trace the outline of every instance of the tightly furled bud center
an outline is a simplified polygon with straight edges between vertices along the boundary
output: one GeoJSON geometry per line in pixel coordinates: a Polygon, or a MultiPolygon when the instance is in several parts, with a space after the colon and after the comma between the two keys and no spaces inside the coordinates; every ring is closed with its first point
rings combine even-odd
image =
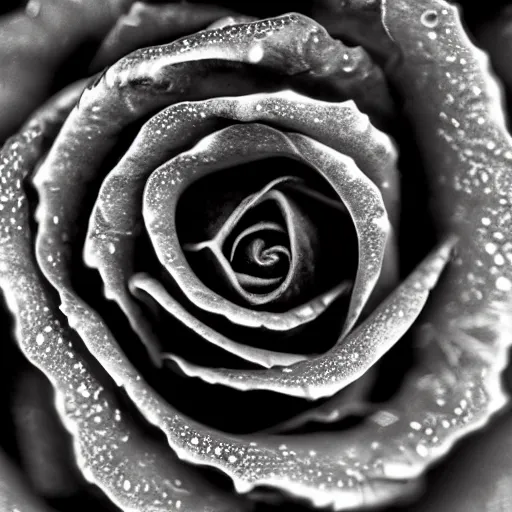
{"type": "MultiPolygon", "coordinates": [[[[254,180],[250,193],[236,193],[236,184],[229,180],[221,180],[223,189],[230,189],[234,196],[232,201],[223,201],[223,192],[217,200],[218,208],[212,208],[216,213],[215,217],[203,220],[211,225],[204,230],[209,234],[207,239],[186,243],[182,245],[197,275],[209,286],[240,304],[277,310],[291,307],[304,302],[332,287],[333,280],[344,284],[341,291],[348,294],[352,286],[357,265],[357,241],[350,219],[343,204],[319,189],[302,176],[287,175],[268,180],[261,187],[261,179],[254,180]],[[324,267],[327,261],[336,262],[337,257],[338,265],[329,265],[329,276],[325,275],[324,267]],[[327,230],[318,228],[326,218],[332,219],[327,230]]],[[[201,195],[213,189],[203,183],[202,191],[194,193],[201,195]]],[[[253,180],[249,172],[242,178],[245,182],[253,180]]],[[[289,161],[284,160],[283,165],[288,165],[289,161]]]]}

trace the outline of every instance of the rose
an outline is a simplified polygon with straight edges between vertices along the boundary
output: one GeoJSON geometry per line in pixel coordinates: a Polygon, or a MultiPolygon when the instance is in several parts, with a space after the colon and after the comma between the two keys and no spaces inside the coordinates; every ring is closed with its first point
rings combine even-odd
{"type": "Polygon", "coordinates": [[[504,281],[499,281],[502,282],[504,281]]]}
{"type": "MultiPolygon", "coordinates": [[[[95,344],[94,322],[98,321],[75,300],[67,289],[60,289],[63,308],[75,329],[106,368],[110,377],[123,384],[134,402],[148,415],[148,419],[167,431],[170,444],[181,456],[196,462],[211,464],[220,468],[234,478],[239,490],[245,490],[253,484],[270,483],[278,488],[285,488],[292,493],[308,497],[316,504],[333,502],[339,507],[356,506],[360,496],[354,496],[350,489],[354,482],[365,476],[368,480],[358,482],[367,491],[371,488],[374,494],[365,498],[369,503],[385,501],[404,493],[403,484],[397,489],[393,480],[412,477],[457,436],[481,421],[498,405],[496,401],[502,395],[494,388],[505,345],[503,341],[496,342],[497,352],[485,349],[485,340],[481,330],[489,329],[484,335],[497,337],[503,334],[503,324],[507,321],[506,312],[501,310],[501,302],[509,299],[507,287],[510,282],[506,267],[503,272],[481,261],[480,267],[476,262],[479,257],[488,259],[489,252],[501,254],[497,247],[499,239],[485,229],[493,214],[506,222],[506,212],[493,189],[504,178],[500,158],[507,158],[507,152],[500,147],[508,142],[499,119],[484,117],[486,103],[480,103],[483,122],[477,122],[477,126],[484,126],[481,130],[494,130],[477,135],[483,139],[484,134],[488,136],[487,147],[489,151],[497,149],[490,157],[497,159],[495,171],[489,186],[484,188],[482,197],[472,191],[470,200],[466,177],[462,175],[470,164],[475,165],[482,162],[469,153],[462,153],[465,159],[462,163],[449,159],[455,148],[459,156],[459,148],[454,146],[464,134],[465,111],[457,111],[461,121],[454,116],[449,119],[451,133],[444,124],[438,127],[438,116],[432,114],[434,103],[428,106],[419,101],[418,112],[413,112],[412,119],[426,121],[436,128],[424,135],[423,126],[418,127],[418,139],[424,152],[427,167],[432,166],[432,175],[445,178],[435,196],[441,200],[443,214],[440,218],[444,229],[449,233],[454,233],[459,237],[457,257],[443,277],[441,288],[435,290],[441,305],[433,308],[428,317],[429,330],[423,328],[425,346],[420,353],[421,364],[417,366],[404,386],[405,391],[393,402],[397,408],[412,394],[417,398],[409,403],[410,411],[401,411],[401,417],[386,408],[374,413],[370,420],[354,433],[337,434],[334,438],[340,447],[340,452],[331,457],[321,446],[307,447],[306,442],[309,438],[291,439],[283,449],[282,437],[277,443],[274,438],[252,437],[255,446],[246,443],[243,438],[224,437],[215,432],[208,432],[206,436],[201,435],[202,427],[196,424],[186,425],[179,423],[185,420],[177,414],[173,416],[162,416],[162,408],[168,409],[168,404],[159,400],[153,390],[143,387],[138,374],[132,372],[130,362],[122,357],[122,353],[111,355],[116,345],[95,344]],[[458,356],[457,380],[453,378],[453,369],[447,372],[446,361],[437,354],[440,346],[450,356],[458,356]],[[257,465],[265,460],[275,465],[263,467],[260,474],[248,470],[249,461],[257,465]],[[334,470],[345,460],[354,460],[354,466],[342,475],[334,470]],[[433,133],[442,137],[442,145],[432,148],[432,142],[428,135],[433,133]],[[474,318],[470,319],[460,311],[460,307],[473,308],[474,318]],[[471,341],[469,353],[459,352],[461,339],[467,344],[471,341]],[[307,476],[314,466],[320,473],[314,482],[307,476]],[[467,280],[476,278],[483,288],[467,286],[467,280]],[[367,458],[382,463],[384,467],[364,465],[367,458]],[[434,394],[431,405],[435,405],[435,413],[429,409],[429,394],[434,394]],[[334,474],[338,476],[333,485],[327,485],[334,474]],[[445,430],[435,432],[436,422],[445,430]],[[421,365],[433,365],[435,370],[426,369],[421,365]],[[474,221],[477,217],[484,227],[474,227],[481,225],[474,221]],[[215,448],[204,443],[216,442],[215,448]],[[321,474],[325,475],[326,483],[320,480],[321,474]],[[487,236],[495,237],[495,241],[488,241],[487,236]],[[274,481],[268,482],[268,475],[272,475],[274,481]],[[383,446],[377,439],[388,441],[383,446]],[[484,375],[481,368],[488,368],[484,375]],[[501,208],[504,212],[497,212],[496,208],[501,208]],[[495,324],[490,330],[490,322],[495,324]],[[449,403],[457,398],[457,403],[449,403]],[[196,429],[194,434],[190,433],[192,429],[196,429]]],[[[97,442],[88,443],[88,436],[97,435],[118,436],[119,442],[129,443],[120,449],[117,441],[111,441],[117,448],[108,452],[107,459],[120,454],[127,455],[133,460],[136,449],[133,439],[140,440],[131,425],[126,426],[121,416],[117,422],[115,413],[111,423],[117,427],[105,430],[105,423],[109,420],[100,414],[110,404],[106,400],[114,400],[105,389],[96,388],[85,364],[71,349],[75,346],[65,347],[64,336],[73,336],[58,319],[53,318],[56,312],[54,307],[44,306],[49,299],[40,285],[39,276],[31,267],[31,252],[27,232],[22,225],[10,220],[11,216],[5,216],[6,233],[11,236],[5,245],[4,283],[11,306],[17,313],[21,346],[30,359],[43,369],[62,393],[62,383],[66,381],[65,387],[67,410],[63,413],[74,432],[83,467],[114,501],[122,505],[142,508],[149,507],[148,503],[129,501],[142,499],[132,487],[134,480],[124,475],[117,488],[112,481],[106,481],[105,476],[91,458],[91,450],[111,450],[112,447],[101,448],[97,442]],[[61,354],[66,362],[72,355],[73,367],[68,363],[56,368],[56,361],[63,348],[67,351],[61,354]],[[90,418],[84,418],[76,402],[80,400],[91,414],[90,418]],[[72,390],[67,386],[76,373],[80,375],[80,382],[74,380],[72,390]],[[90,396],[97,400],[102,397],[99,407],[97,403],[91,409],[90,396]],[[49,316],[51,321],[42,325],[39,315],[49,316]],[[34,329],[27,338],[28,329],[34,329]],[[125,433],[129,428],[129,435],[120,435],[125,433]]],[[[454,15],[450,9],[440,12],[420,6],[394,5],[389,3],[384,18],[386,28],[405,54],[404,63],[390,72],[405,97],[420,91],[436,91],[438,84],[461,87],[457,79],[447,85],[439,76],[447,65],[441,57],[450,57],[446,62],[450,62],[453,56],[442,52],[454,51],[455,42],[443,40],[438,31],[446,23],[451,23],[454,15]],[[414,46],[435,53],[432,66],[432,78],[415,62],[423,57],[410,49],[410,54],[400,45],[401,37],[405,41],[413,37],[424,46],[414,46]],[[419,30],[412,30],[419,21],[430,30],[425,34],[419,30]],[[399,14],[409,23],[408,28],[400,24],[399,14]]],[[[416,311],[410,309],[402,317],[398,308],[396,317],[386,325],[379,324],[379,314],[383,310],[378,308],[360,328],[344,340],[343,349],[353,365],[347,366],[349,374],[341,385],[355,378],[350,373],[357,364],[368,363],[365,352],[360,363],[353,348],[362,339],[356,335],[364,332],[365,327],[371,330],[387,327],[383,332],[384,342],[389,337],[388,343],[396,342],[405,328],[414,320],[426,297],[426,291],[409,286],[411,281],[407,282],[391,294],[390,300],[403,300],[408,293],[412,299],[408,306],[416,306],[416,311]]],[[[243,385],[278,388],[291,394],[303,392],[296,379],[309,373],[313,377],[307,390],[308,394],[313,397],[337,391],[341,380],[329,383],[330,391],[312,370],[316,367],[309,361],[290,366],[290,376],[286,379],[278,379],[276,370],[263,370],[251,377],[244,373],[243,385]]],[[[22,163],[30,168],[30,157],[37,161],[38,124],[47,122],[46,128],[51,129],[57,115],[54,108],[49,107],[27,125],[28,129],[5,146],[4,153],[11,171],[30,172],[20,165],[19,156],[22,163]]],[[[51,234],[51,230],[60,230],[66,222],[71,225],[72,215],[58,216],[50,209],[52,196],[59,198],[52,205],[58,208],[68,208],[68,213],[74,213],[62,194],[58,195],[58,188],[51,173],[49,187],[44,191],[44,178],[39,182],[42,204],[40,217],[42,226],[51,234]]],[[[58,167],[53,165],[59,160],[69,166],[70,161],[67,144],[71,127],[87,127],[87,124],[73,123],[80,110],[87,112],[87,104],[81,104],[74,110],[52,147],[37,175],[42,176],[58,167]]],[[[57,289],[66,283],[63,279],[69,279],[69,274],[52,274],[51,268],[59,267],[59,259],[63,256],[65,245],[58,239],[60,255],[45,251],[44,243],[45,233],[39,226],[43,244],[36,248],[42,270],[57,289]]],[[[240,134],[244,131],[229,129],[206,140],[229,140],[239,152],[245,148],[237,143],[246,140],[240,134]],[[221,137],[234,133],[238,134],[231,139],[221,137]]],[[[14,172],[5,189],[13,195],[8,196],[9,214],[18,214],[18,198],[23,204],[23,197],[14,193],[17,179],[14,172]]],[[[210,378],[221,379],[226,382],[236,383],[237,372],[206,371],[194,368],[210,378]]],[[[484,96],[485,86],[480,75],[472,76],[472,94],[484,96]]],[[[160,478],[174,473],[176,461],[172,460],[171,466],[150,473],[160,478]]],[[[106,463],[101,463],[103,472],[111,467],[118,473],[124,465],[119,460],[112,466],[106,463]]],[[[467,47],[467,42],[458,30],[458,25],[445,27],[457,35],[467,47]]],[[[122,70],[122,64],[106,73],[104,81],[111,77],[118,77],[117,70],[122,70]]],[[[78,147],[80,152],[85,152],[91,131],[78,147]]],[[[467,70],[452,69],[459,73],[478,72],[469,66],[476,66],[472,59],[467,70]]],[[[458,50],[467,54],[459,58],[468,61],[472,56],[469,45],[467,50],[458,50]]],[[[339,158],[327,149],[321,153],[323,158],[339,158]]],[[[207,152],[206,157],[213,158],[220,144],[207,152]]],[[[168,459],[151,459],[151,463],[169,464],[168,459]]],[[[94,86],[82,99],[94,98],[94,86]]],[[[99,151],[104,140],[97,140],[93,150],[99,151]]],[[[296,145],[306,138],[290,136],[296,145]]],[[[109,241],[106,247],[108,253],[119,254],[118,250],[112,251],[109,241]]],[[[436,253],[442,260],[446,258],[447,250],[436,253]]],[[[434,277],[442,270],[442,265],[436,265],[434,277]]],[[[203,498],[196,489],[193,501],[203,498]]],[[[144,81],[133,82],[140,87],[148,86],[144,81]]],[[[154,205],[161,206],[161,201],[152,201],[149,212],[154,205]]],[[[280,100],[280,96],[266,96],[272,101],[280,100]]],[[[347,202],[354,201],[354,194],[349,194],[347,202]]],[[[103,377],[99,370],[94,373],[95,378],[103,377]]],[[[440,118],[443,123],[448,114],[444,112],[440,118]]],[[[358,177],[358,185],[365,184],[364,179],[358,177]]],[[[357,297],[357,277],[353,295],[357,297]]],[[[369,193],[373,190],[371,184],[366,186],[369,193]]],[[[426,286],[430,287],[435,284],[426,280],[426,286]]],[[[178,507],[178,501],[174,496],[173,505],[178,507]]],[[[263,131],[268,137],[275,132],[263,131]]],[[[92,113],[98,114],[93,107],[89,104],[92,113]]],[[[204,150],[205,142],[196,151],[204,150]]],[[[79,168],[83,158],[76,160],[79,168]]],[[[187,153],[184,158],[198,155],[187,153]]],[[[230,510],[239,504],[229,504],[230,510]]],[[[148,454],[151,447],[142,449],[148,454]]],[[[262,140],[260,131],[256,140],[262,140]]],[[[505,241],[508,235],[500,233],[505,241]]],[[[220,102],[210,101],[214,106],[220,102]]],[[[362,237],[364,242],[372,239],[362,237]]],[[[195,502],[196,507],[205,506],[195,502]]],[[[102,81],[95,86],[97,91],[102,81]]],[[[433,262],[427,259],[424,265],[433,262]]],[[[413,274],[412,283],[418,274],[413,274]]],[[[144,499],[155,498],[154,494],[144,499]]],[[[317,108],[322,103],[314,103],[317,108]]],[[[330,361],[326,356],[322,361],[330,361]]],[[[255,134],[248,129],[246,133],[255,134]]],[[[135,190],[129,186],[128,191],[135,190]]],[[[88,155],[92,158],[99,155],[88,155]]],[[[143,484],[137,481],[140,488],[143,484]]]]}

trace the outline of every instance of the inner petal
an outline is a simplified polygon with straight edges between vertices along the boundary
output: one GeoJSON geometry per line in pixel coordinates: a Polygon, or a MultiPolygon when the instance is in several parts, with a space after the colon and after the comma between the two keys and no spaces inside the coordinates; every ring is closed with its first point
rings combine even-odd
{"type": "Polygon", "coordinates": [[[246,229],[235,238],[229,259],[238,281],[244,290],[263,293],[272,289],[281,283],[288,273],[292,258],[291,252],[288,246],[285,230],[276,224],[278,229],[268,229],[269,222],[261,222],[246,229]]]}
{"type": "Polygon", "coordinates": [[[241,305],[262,306],[276,310],[289,308],[305,302],[313,296],[343,279],[354,280],[357,261],[357,241],[354,233],[341,236],[345,243],[332,244],[332,238],[340,238],[339,231],[335,237],[319,225],[329,224],[325,219],[337,220],[336,225],[341,226],[345,217],[345,231],[353,232],[352,222],[342,202],[331,197],[325,183],[309,179],[312,171],[295,160],[285,159],[268,159],[263,169],[261,163],[238,170],[238,180],[233,169],[226,171],[211,184],[208,179],[193,192],[185,195],[179,203],[185,209],[184,240],[197,239],[204,232],[210,239],[182,245],[195,272],[206,285],[241,305]],[[197,204],[204,205],[202,219],[209,226],[201,226],[201,219],[195,228],[187,221],[193,216],[197,216],[197,204]],[[327,279],[323,279],[325,255],[331,253],[336,259],[327,279]],[[254,187],[266,183],[258,192],[248,193],[247,182],[252,182],[254,187]],[[298,174],[270,179],[282,170],[298,174]],[[353,261],[348,265],[343,263],[343,253],[350,253],[353,261]],[[205,202],[203,196],[214,197],[214,206],[205,202]],[[243,199],[239,189],[245,191],[243,199]]]}

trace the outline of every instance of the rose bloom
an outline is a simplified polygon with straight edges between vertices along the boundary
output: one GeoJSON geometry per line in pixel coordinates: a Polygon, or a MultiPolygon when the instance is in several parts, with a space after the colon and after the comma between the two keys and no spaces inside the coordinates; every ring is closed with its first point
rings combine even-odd
{"type": "Polygon", "coordinates": [[[457,8],[443,0],[355,0],[252,6],[112,0],[31,0],[25,5],[6,5],[0,21],[0,286],[3,292],[3,424],[0,485],[1,510],[41,511],[86,509],[135,511],[360,510],[509,510],[512,467],[509,416],[488,420],[507,405],[506,365],[512,327],[512,139],[507,131],[501,79],[512,85],[506,57],[512,50],[511,13],[494,6],[457,8]]]}

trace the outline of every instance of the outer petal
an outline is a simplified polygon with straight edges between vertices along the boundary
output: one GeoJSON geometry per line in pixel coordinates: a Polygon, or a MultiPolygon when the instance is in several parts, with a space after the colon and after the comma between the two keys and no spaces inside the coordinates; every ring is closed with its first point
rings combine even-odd
{"type": "Polygon", "coordinates": [[[235,14],[230,10],[216,5],[181,3],[167,3],[154,5],[141,2],[135,2],[127,13],[119,18],[114,26],[104,40],[93,61],[92,69],[100,69],[114,62],[132,51],[151,45],[166,43],[177,38],[189,35],[207,27],[211,23],[220,18],[235,14]]]}
{"type": "MultiPolygon", "coordinates": [[[[28,205],[22,183],[41,157],[49,138],[53,138],[81,89],[81,83],[36,115],[20,134],[10,139],[0,153],[0,168],[3,178],[0,184],[0,227],[1,233],[0,256],[0,281],[8,306],[15,316],[17,341],[28,359],[45,373],[52,383],[57,393],[56,402],[63,421],[74,437],[78,463],[86,478],[100,487],[116,505],[127,511],[168,511],[170,507],[188,509],[199,512],[209,509],[225,512],[244,509],[235,499],[220,494],[190,471],[138,429],[120,408],[120,404],[105,384],[109,379],[87,361],[87,353],[56,307],[38,270],[33,254],[33,240],[30,234],[28,205]]],[[[29,507],[30,503],[19,503],[29,507]]]]}

